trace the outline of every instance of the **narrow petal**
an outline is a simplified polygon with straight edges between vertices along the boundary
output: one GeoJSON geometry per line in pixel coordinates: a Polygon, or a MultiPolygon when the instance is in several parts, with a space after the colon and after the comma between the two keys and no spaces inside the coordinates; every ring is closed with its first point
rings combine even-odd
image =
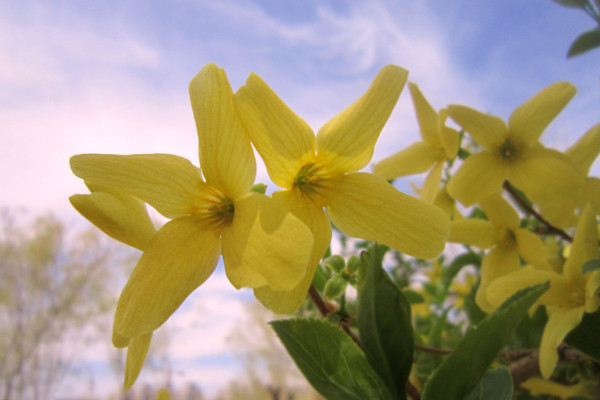
{"type": "Polygon", "coordinates": [[[583,174],[587,175],[592,165],[600,152],[600,124],[597,124],[590,129],[570,147],[565,151],[565,155],[580,169],[583,174]]]}
{"type": "Polygon", "coordinates": [[[277,313],[284,314],[288,314],[296,312],[306,298],[309,288],[312,283],[315,271],[320,260],[331,242],[332,231],[330,222],[322,207],[317,207],[296,192],[291,190],[284,190],[273,193],[273,199],[280,202],[309,227],[313,235],[314,241],[313,245],[310,251],[306,274],[302,280],[292,290],[286,291],[278,291],[266,286],[254,289],[255,296],[260,302],[268,308],[277,313]]]}
{"type": "Polygon", "coordinates": [[[135,382],[140,373],[145,361],[152,337],[152,332],[132,338],[130,341],[127,352],[124,379],[124,389],[129,390],[135,382]]]}
{"type": "Polygon", "coordinates": [[[158,391],[156,398],[156,400],[172,400],[172,398],[169,393],[168,390],[163,388],[158,391]]]}
{"type": "Polygon", "coordinates": [[[548,395],[561,398],[559,399],[580,398],[587,398],[591,395],[589,386],[584,382],[572,385],[567,385],[549,380],[545,380],[539,377],[533,377],[520,384],[520,387],[526,389],[533,395],[548,395]]]}
{"type": "Polygon", "coordinates": [[[425,142],[416,142],[391,156],[380,161],[374,166],[373,173],[382,177],[387,180],[408,175],[421,173],[429,170],[434,163],[444,156],[442,152],[440,155],[440,148],[435,148],[425,142]]]}
{"type": "Polygon", "coordinates": [[[189,214],[193,208],[195,199],[203,196],[205,185],[200,176],[199,170],[195,167],[185,158],[167,154],[120,155],[96,154],[81,154],[71,157],[70,162],[71,168],[74,174],[88,182],[106,187],[134,196],[151,205],[159,212],[168,218],[174,218],[189,214]]]}
{"type": "Polygon", "coordinates": [[[447,109],[448,115],[471,136],[478,145],[485,149],[492,149],[499,144],[503,142],[507,135],[507,130],[506,125],[502,119],[488,114],[483,113],[469,107],[458,105],[450,105],[447,109]]]}
{"type": "Polygon", "coordinates": [[[388,65],[381,70],[375,78],[369,88],[359,99],[321,127],[317,135],[317,157],[325,165],[330,165],[332,169],[344,172],[356,171],[366,166],[372,157],[375,144],[381,131],[392,111],[407,80],[408,71],[395,65],[388,65]]]}
{"type": "Polygon", "coordinates": [[[382,178],[368,173],[355,173],[341,176],[332,189],[328,189],[326,196],[328,215],[336,226],[347,235],[354,237],[383,243],[403,253],[420,258],[432,258],[440,254],[444,247],[449,234],[449,220],[447,215],[437,207],[400,192],[382,178]]]}
{"type": "Polygon", "coordinates": [[[550,378],[555,368],[559,358],[558,357],[557,348],[570,331],[577,327],[581,321],[584,313],[583,307],[578,307],[574,308],[559,308],[551,314],[543,333],[540,348],[540,369],[542,376],[546,379],[550,378]]]}
{"type": "Polygon", "coordinates": [[[508,130],[511,136],[518,137],[519,141],[527,145],[533,145],[539,138],[543,132],[550,123],[563,109],[576,94],[576,89],[570,82],[558,82],[547,87],[538,93],[514,110],[509,119],[508,124],[508,130]]]}
{"type": "Polygon", "coordinates": [[[235,203],[235,216],[232,224],[223,234],[223,257],[227,275],[232,284],[237,288],[245,286],[257,287],[267,285],[276,290],[289,290],[295,287],[306,274],[308,261],[313,242],[313,237],[308,227],[279,203],[264,195],[256,193],[252,193],[235,203]],[[252,277],[256,282],[250,280],[248,276],[252,277]]]}
{"type": "Polygon", "coordinates": [[[495,225],[514,229],[519,228],[520,218],[516,210],[498,193],[496,193],[480,201],[480,205],[490,221],[495,225]]]}
{"type": "Polygon", "coordinates": [[[126,244],[143,251],[156,231],[149,217],[144,203],[129,195],[113,193],[94,192],[88,195],[73,195],[69,199],[74,208],[82,215],[109,236],[126,244]]]}
{"type": "Polygon", "coordinates": [[[409,88],[415,111],[419,125],[422,139],[433,147],[441,147],[441,144],[438,132],[438,114],[428,102],[416,84],[409,82],[409,88]]]}
{"type": "Polygon", "coordinates": [[[595,177],[588,177],[584,184],[584,191],[583,195],[584,203],[587,204],[589,203],[596,214],[600,214],[600,179],[595,177]]]}
{"type": "Polygon", "coordinates": [[[275,184],[281,187],[291,187],[296,175],[301,168],[315,157],[316,141],[314,133],[308,124],[291,110],[261,78],[254,74],[250,74],[245,84],[235,93],[235,99],[241,119],[254,146],[264,161],[270,177],[275,184]]]}
{"type": "Polygon", "coordinates": [[[506,246],[495,246],[484,258],[481,267],[481,279],[479,287],[477,291],[475,300],[478,306],[484,311],[490,313],[497,307],[487,300],[486,292],[490,284],[495,280],[518,270],[520,265],[518,253],[514,247],[506,246]]]}
{"type": "Polygon", "coordinates": [[[440,183],[444,166],[446,161],[438,161],[431,170],[428,174],[422,187],[419,194],[420,199],[427,203],[431,204],[433,203],[440,186],[440,183]]]}
{"type": "Polygon", "coordinates": [[[597,311],[600,307],[600,271],[596,270],[597,271],[590,272],[587,277],[585,291],[586,295],[585,304],[585,311],[588,313],[592,313],[597,311]]]}
{"type": "Polygon", "coordinates": [[[439,111],[438,122],[438,129],[440,141],[445,151],[447,159],[454,159],[457,155],[459,148],[459,136],[458,132],[454,129],[450,128],[445,125],[448,113],[446,108],[439,111]]]}
{"type": "Polygon", "coordinates": [[[192,291],[202,284],[211,274],[217,263],[220,253],[220,240],[215,232],[198,229],[199,225],[194,217],[184,217],[170,221],[159,230],[138,262],[120,296],[115,315],[115,330],[119,335],[130,338],[154,331],[166,321],[192,291]]]}
{"type": "Polygon", "coordinates": [[[495,279],[488,286],[485,292],[485,296],[488,302],[495,307],[499,306],[511,296],[518,291],[525,288],[543,283],[550,282],[550,288],[542,296],[538,301],[539,304],[555,306],[562,306],[568,304],[568,300],[571,296],[569,286],[565,277],[553,271],[539,270],[528,267],[495,279]]]}
{"type": "Polygon", "coordinates": [[[192,79],[189,85],[190,98],[198,134],[200,162],[202,171],[207,183],[215,185],[224,191],[232,198],[240,197],[247,193],[254,181],[256,170],[254,154],[248,137],[241,122],[235,107],[233,92],[224,71],[213,64],[208,64],[192,79]]]}
{"type": "Polygon", "coordinates": [[[509,181],[525,193],[528,198],[536,203],[544,203],[550,201],[559,200],[578,199],[581,195],[585,178],[564,155],[557,151],[545,148],[540,145],[530,149],[515,163],[511,163],[508,176],[509,181]]]}
{"type": "Polygon", "coordinates": [[[513,231],[516,237],[517,249],[521,257],[529,264],[534,266],[539,269],[551,269],[551,267],[548,263],[545,246],[539,236],[525,229],[517,229],[513,231]]]}
{"type": "Polygon", "coordinates": [[[582,267],[585,262],[599,258],[598,247],[598,229],[595,215],[591,207],[588,204],[585,208],[581,216],[575,232],[574,240],[573,240],[569,254],[564,266],[564,274],[570,280],[579,280],[582,276],[582,267]]]}
{"type": "Polygon", "coordinates": [[[493,194],[498,193],[501,189],[502,185],[508,174],[508,167],[504,164],[500,162],[488,151],[485,151],[471,155],[466,159],[461,167],[451,179],[447,187],[449,194],[466,206],[469,206],[488,197],[493,194]]]}
{"type": "Polygon", "coordinates": [[[448,239],[449,242],[460,243],[476,246],[483,250],[491,247],[496,244],[496,228],[488,221],[481,219],[471,218],[469,219],[463,219],[451,222],[450,235],[448,239]]]}

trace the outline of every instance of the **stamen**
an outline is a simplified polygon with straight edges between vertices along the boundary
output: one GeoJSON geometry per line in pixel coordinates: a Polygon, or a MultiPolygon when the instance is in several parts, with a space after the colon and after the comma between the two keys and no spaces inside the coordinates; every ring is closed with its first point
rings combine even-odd
{"type": "Polygon", "coordinates": [[[498,151],[501,157],[502,158],[506,160],[511,160],[517,157],[518,155],[518,151],[517,146],[509,139],[507,139],[499,146],[498,151]]]}

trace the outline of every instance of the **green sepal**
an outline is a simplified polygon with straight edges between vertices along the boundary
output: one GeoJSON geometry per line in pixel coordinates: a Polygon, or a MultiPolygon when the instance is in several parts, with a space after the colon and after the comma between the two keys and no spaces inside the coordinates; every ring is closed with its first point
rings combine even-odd
{"type": "Polygon", "coordinates": [[[326,321],[314,319],[290,319],[275,321],[270,323],[289,354],[308,381],[325,399],[336,400],[340,399],[357,400],[371,399],[376,400],[387,400],[392,398],[390,393],[386,386],[370,365],[362,351],[342,329],[326,321]]]}
{"type": "Polygon", "coordinates": [[[340,273],[346,266],[345,260],[339,255],[333,255],[323,260],[323,265],[329,268],[335,272],[340,273]]]}
{"type": "Polygon", "coordinates": [[[585,32],[575,39],[568,51],[567,58],[571,58],[572,57],[589,51],[595,48],[600,47],[600,27],[596,27],[595,29],[585,32]]]}
{"type": "Polygon", "coordinates": [[[500,308],[480,322],[477,326],[469,330],[451,354],[447,356],[439,367],[427,381],[423,393],[422,400],[435,400],[439,399],[452,400],[462,400],[477,386],[489,367],[501,351],[511,339],[520,322],[534,303],[548,288],[550,284],[546,283],[521,290],[506,301],[500,308]]]}
{"type": "Polygon", "coordinates": [[[582,266],[582,273],[585,274],[596,270],[600,270],[600,259],[595,259],[597,260],[592,260],[585,262],[582,266]]]}
{"type": "Polygon", "coordinates": [[[465,400],[509,400],[513,399],[513,382],[511,374],[508,368],[504,367],[501,367],[487,372],[477,386],[473,389],[465,400]]]}
{"type": "Polygon", "coordinates": [[[368,361],[386,384],[392,393],[391,399],[406,399],[406,387],[413,360],[414,339],[412,326],[410,305],[403,293],[383,269],[378,246],[374,245],[368,255],[367,259],[363,258],[363,262],[367,261],[364,283],[359,293],[359,300],[357,320],[361,342],[368,361]]]}
{"type": "Polygon", "coordinates": [[[323,292],[326,298],[331,300],[336,299],[342,295],[345,291],[348,283],[342,276],[338,275],[334,275],[329,279],[325,285],[323,292]]]}

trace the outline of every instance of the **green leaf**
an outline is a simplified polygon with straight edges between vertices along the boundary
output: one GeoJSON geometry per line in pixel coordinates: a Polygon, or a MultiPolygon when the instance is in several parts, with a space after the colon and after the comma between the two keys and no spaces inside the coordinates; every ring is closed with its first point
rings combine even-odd
{"type": "Polygon", "coordinates": [[[591,260],[587,262],[584,263],[582,267],[582,273],[585,274],[596,270],[600,270],[600,259],[595,259],[597,260],[591,260]]]}
{"type": "Polygon", "coordinates": [[[359,293],[359,300],[357,321],[362,345],[367,358],[371,365],[387,385],[393,395],[392,399],[406,399],[406,385],[413,360],[414,341],[411,320],[410,304],[402,292],[383,269],[378,246],[374,245],[369,253],[365,276],[365,281],[359,293]]]}
{"type": "Polygon", "coordinates": [[[442,273],[441,279],[443,284],[446,289],[450,286],[453,280],[463,267],[469,265],[473,265],[478,267],[481,265],[482,259],[481,255],[471,251],[467,252],[458,256],[453,260],[449,267],[444,269],[442,273]]]}
{"type": "Polygon", "coordinates": [[[465,400],[511,400],[513,397],[513,383],[511,374],[508,368],[502,367],[487,372],[477,386],[473,389],[465,400]]]}
{"type": "Polygon", "coordinates": [[[577,8],[584,8],[586,4],[586,0],[553,0],[553,1],[566,7],[577,8]]]}
{"type": "Polygon", "coordinates": [[[462,400],[475,388],[493,361],[511,338],[520,322],[534,303],[548,288],[549,283],[522,289],[505,302],[500,308],[480,322],[477,326],[469,330],[461,341],[450,355],[446,357],[440,366],[427,381],[424,390],[422,400],[429,400],[443,399],[448,400],[462,400]]]}
{"type": "Polygon", "coordinates": [[[392,398],[390,392],[377,374],[371,367],[364,354],[342,329],[326,321],[313,319],[292,319],[286,320],[274,321],[270,323],[288,352],[311,385],[325,398],[331,400],[353,400],[376,399],[386,400],[392,398]]]}
{"type": "Polygon", "coordinates": [[[600,27],[595,28],[582,34],[572,43],[567,55],[568,58],[584,53],[593,49],[600,46],[600,27]]]}
{"type": "Polygon", "coordinates": [[[408,302],[412,305],[425,303],[425,299],[422,294],[419,293],[419,292],[404,288],[402,291],[408,302]]]}
{"type": "Polygon", "coordinates": [[[569,333],[565,339],[566,343],[591,357],[600,363],[600,342],[598,339],[598,332],[600,332],[600,312],[595,312],[593,313],[585,313],[581,323],[573,330],[569,333]]]}

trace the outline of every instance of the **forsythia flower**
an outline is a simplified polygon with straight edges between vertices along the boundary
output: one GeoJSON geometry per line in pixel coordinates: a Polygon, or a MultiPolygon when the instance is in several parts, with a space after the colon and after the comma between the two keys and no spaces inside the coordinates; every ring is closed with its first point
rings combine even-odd
{"type": "Polygon", "coordinates": [[[583,177],[562,153],[543,147],[538,140],[544,130],[565,106],[575,94],[576,90],[570,83],[560,82],[549,86],[513,111],[506,125],[500,118],[477,111],[468,107],[457,105],[450,105],[447,110],[450,117],[467,131],[473,139],[483,150],[468,157],[447,185],[449,194],[467,206],[471,205],[499,191],[504,181],[508,180],[536,203],[541,200],[552,201],[578,197],[583,185],[583,177]]]}
{"type": "Polygon", "coordinates": [[[551,269],[546,260],[546,254],[544,245],[540,238],[528,230],[519,227],[520,219],[517,213],[500,195],[496,194],[479,203],[490,221],[475,218],[452,221],[449,241],[473,245],[482,249],[493,248],[484,256],[481,267],[481,281],[476,296],[476,302],[481,309],[490,313],[495,307],[486,300],[485,291],[492,281],[497,278],[518,270],[520,266],[519,255],[529,263],[547,269],[551,269]]]}
{"type": "Polygon", "coordinates": [[[398,191],[382,178],[372,174],[356,172],[367,165],[372,156],[376,141],[398,98],[407,78],[407,70],[391,65],[382,69],[364,95],[322,127],[316,137],[308,124],[289,109],[261,78],[252,74],[236,94],[236,101],[251,140],[264,161],[271,180],[285,190],[274,193],[273,198],[280,201],[309,226],[316,241],[308,265],[309,271],[304,280],[292,291],[261,288],[255,290],[257,298],[267,305],[277,301],[279,312],[295,311],[304,298],[319,260],[329,245],[332,232],[328,216],[340,230],[350,236],[383,243],[402,252],[421,258],[432,258],[443,250],[449,227],[448,218],[440,209],[398,191]]]}
{"type": "Polygon", "coordinates": [[[545,394],[558,397],[562,399],[567,399],[574,397],[582,396],[586,398],[591,394],[590,386],[584,383],[580,383],[573,385],[566,385],[556,382],[542,379],[538,377],[533,377],[520,384],[521,387],[528,390],[533,395],[545,394]]]}
{"type": "Polygon", "coordinates": [[[544,378],[549,379],[558,361],[558,355],[556,349],[569,332],[578,326],[584,314],[597,311],[600,307],[600,269],[584,273],[581,268],[587,261],[599,259],[597,222],[591,207],[587,205],[584,210],[579,221],[569,255],[564,265],[562,274],[551,271],[524,269],[498,279],[491,283],[486,292],[487,301],[495,305],[499,305],[516,291],[525,287],[550,281],[550,289],[538,300],[538,304],[546,305],[549,313],[549,319],[543,333],[540,349],[540,369],[544,378]]]}
{"type": "Polygon", "coordinates": [[[420,133],[423,140],[415,143],[393,155],[375,164],[373,173],[388,180],[404,176],[425,172],[431,169],[420,191],[420,198],[429,203],[432,203],[437,192],[446,160],[450,160],[456,157],[459,146],[458,132],[445,126],[447,115],[444,109],[438,114],[427,101],[415,83],[409,83],[409,88],[420,128],[420,133]]]}
{"type": "Polygon", "coordinates": [[[184,158],[165,154],[133,155],[126,156],[89,154],[71,157],[71,168],[76,175],[88,182],[136,197],[152,206],[170,220],[152,237],[119,298],[115,315],[115,333],[122,338],[132,338],[153,332],[176,310],[186,297],[209,277],[222,253],[228,279],[236,287],[270,287],[276,290],[289,290],[305,277],[308,252],[314,242],[310,230],[279,203],[261,194],[249,192],[254,180],[256,167],[252,149],[234,105],[233,93],[224,72],[212,64],[208,64],[190,82],[190,95],[198,132],[201,170],[206,181],[202,179],[200,171],[184,158]]]}

